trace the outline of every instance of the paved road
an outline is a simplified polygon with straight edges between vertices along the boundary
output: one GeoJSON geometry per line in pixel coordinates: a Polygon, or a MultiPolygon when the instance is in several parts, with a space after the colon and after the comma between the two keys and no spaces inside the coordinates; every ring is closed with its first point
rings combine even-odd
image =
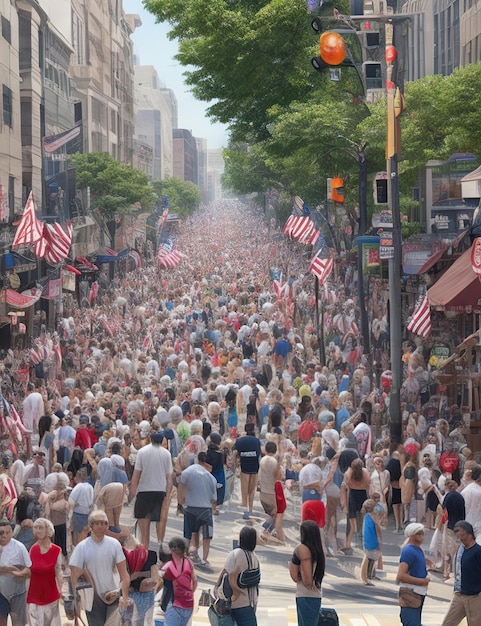
{"type": "MultiPolygon", "coordinates": [[[[363,553],[356,546],[353,556],[336,555],[327,559],[327,573],[323,583],[323,605],[337,609],[341,623],[345,626],[399,626],[399,608],[397,604],[397,587],[395,583],[400,544],[404,538],[387,530],[384,534],[383,543],[384,569],[374,587],[365,587],[359,580],[359,569],[363,553]]],[[[294,586],[288,574],[287,563],[297,542],[299,506],[290,501],[285,517],[286,545],[258,546],[256,552],[261,564],[262,578],[257,616],[260,626],[285,626],[297,623],[295,608],[294,586]]],[[[223,507],[220,515],[215,518],[214,538],[209,557],[210,567],[197,567],[199,590],[212,589],[228,552],[232,549],[232,541],[238,538],[239,530],[247,523],[260,527],[263,520],[260,505],[256,504],[253,518],[246,522],[242,516],[243,511],[235,501],[223,507]]],[[[423,612],[423,626],[440,626],[443,617],[447,610],[452,593],[452,584],[444,583],[441,574],[431,573],[432,582],[423,612]]],[[[171,506],[166,538],[182,534],[183,517],[176,517],[176,501],[171,506]]],[[[194,615],[193,626],[199,626],[208,623],[207,610],[200,606],[194,615]]],[[[124,508],[121,522],[127,525],[132,523],[132,506],[124,508]]],[[[427,532],[425,545],[429,545],[431,534],[427,532]]],[[[161,609],[156,618],[161,625],[161,609]]],[[[152,547],[156,549],[157,545],[153,540],[152,547]]]]}

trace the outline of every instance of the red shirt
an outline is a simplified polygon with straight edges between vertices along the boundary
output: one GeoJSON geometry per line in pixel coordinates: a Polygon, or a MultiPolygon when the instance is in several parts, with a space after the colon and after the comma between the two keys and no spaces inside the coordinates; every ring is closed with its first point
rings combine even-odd
{"type": "Polygon", "coordinates": [[[85,450],[92,447],[90,432],[87,428],[79,428],[77,431],[74,443],[75,447],[79,447],[83,450],[85,450]]]}
{"type": "Polygon", "coordinates": [[[192,609],[194,605],[194,593],[192,589],[192,567],[189,559],[184,557],[180,565],[179,570],[173,560],[166,563],[162,568],[165,579],[173,581],[174,598],[173,602],[173,606],[186,609],[192,609]]]}
{"type": "Polygon", "coordinates": [[[27,603],[39,605],[46,605],[56,601],[60,598],[60,594],[57,585],[55,574],[55,568],[61,549],[58,545],[52,544],[48,551],[42,555],[39,544],[34,544],[30,550],[30,557],[32,562],[30,583],[27,596],[27,603]]]}

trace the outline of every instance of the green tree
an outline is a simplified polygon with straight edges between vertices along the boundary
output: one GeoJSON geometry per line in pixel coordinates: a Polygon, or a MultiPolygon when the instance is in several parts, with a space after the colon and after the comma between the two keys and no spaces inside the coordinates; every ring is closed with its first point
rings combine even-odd
{"type": "MultiPolygon", "coordinates": [[[[399,165],[401,193],[409,197],[411,187],[417,187],[420,168],[424,168],[427,161],[433,159],[445,160],[455,152],[469,152],[481,157],[481,62],[457,70],[449,76],[433,75],[405,84],[406,111],[401,118],[401,152],[399,165]]],[[[357,129],[360,134],[368,139],[373,157],[373,162],[380,164],[385,157],[386,125],[386,103],[384,99],[371,107],[371,116],[362,121],[357,129]]]]}
{"type": "Polygon", "coordinates": [[[146,176],[143,172],[121,164],[107,153],[89,153],[85,154],[77,153],[70,157],[76,171],[77,188],[82,189],[90,188],[92,206],[98,209],[106,222],[112,221],[116,215],[138,211],[139,202],[144,210],[153,206],[155,198],[146,176]]]}
{"type": "Polygon", "coordinates": [[[152,181],[152,187],[159,203],[162,203],[164,194],[168,196],[170,211],[176,213],[182,218],[188,217],[194,210],[198,208],[200,201],[200,193],[199,189],[194,183],[177,178],[172,177],[165,179],[152,181]]]}
{"type": "MultiPolygon", "coordinates": [[[[188,69],[183,73],[196,98],[211,103],[207,113],[215,120],[229,125],[233,143],[255,143],[269,137],[269,112],[272,106],[288,107],[293,101],[302,101],[323,82],[310,65],[310,59],[317,54],[318,40],[310,27],[311,14],[306,11],[305,0],[198,0],[194,1],[176,0],[145,0],[144,5],[162,22],[167,22],[173,26],[168,36],[179,39],[178,61],[188,69]]],[[[341,12],[347,12],[349,3],[345,0],[336,4],[341,12]]]]}

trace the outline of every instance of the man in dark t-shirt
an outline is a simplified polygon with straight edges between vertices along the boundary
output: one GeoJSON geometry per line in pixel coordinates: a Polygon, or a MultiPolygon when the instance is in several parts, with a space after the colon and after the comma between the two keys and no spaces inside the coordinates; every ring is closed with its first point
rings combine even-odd
{"type": "Polygon", "coordinates": [[[459,546],[459,542],[454,531],[455,525],[458,521],[465,520],[465,502],[462,494],[457,491],[458,485],[456,481],[448,479],[445,484],[446,493],[442,505],[444,511],[444,515],[447,515],[447,523],[444,529],[443,546],[444,544],[444,578],[448,579],[453,567],[456,552],[459,546]]]}
{"type": "Polygon", "coordinates": [[[257,488],[259,465],[261,454],[261,448],[259,440],[255,435],[255,425],[248,422],[245,426],[245,435],[239,438],[236,442],[233,448],[240,465],[240,473],[242,506],[248,508],[244,516],[248,517],[249,513],[252,513],[254,496],[257,488]]]}
{"type": "Polygon", "coordinates": [[[473,527],[470,523],[463,520],[457,522],[454,527],[454,531],[461,543],[454,560],[454,594],[448,611],[441,626],[457,626],[466,617],[468,626],[475,626],[479,624],[481,609],[481,546],[476,543],[473,527]]]}

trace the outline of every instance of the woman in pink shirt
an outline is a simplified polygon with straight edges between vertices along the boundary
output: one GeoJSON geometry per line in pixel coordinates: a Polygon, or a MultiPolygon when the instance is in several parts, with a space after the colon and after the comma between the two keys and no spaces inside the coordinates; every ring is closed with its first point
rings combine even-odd
{"type": "Polygon", "coordinates": [[[194,604],[194,593],[197,587],[197,580],[192,563],[186,555],[187,546],[183,538],[175,537],[169,541],[169,549],[171,550],[172,560],[166,563],[160,570],[160,574],[164,579],[173,581],[173,585],[174,599],[168,605],[165,614],[165,622],[166,626],[186,626],[192,616],[194,604]]]}

